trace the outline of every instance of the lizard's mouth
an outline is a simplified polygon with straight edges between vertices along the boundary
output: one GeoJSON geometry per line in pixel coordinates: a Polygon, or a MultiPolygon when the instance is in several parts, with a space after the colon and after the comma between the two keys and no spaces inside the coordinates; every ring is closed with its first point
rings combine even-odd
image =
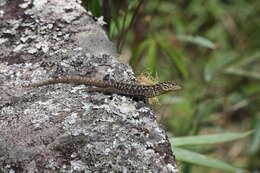
{"type": "Polygon", "coordinates": [[[178,90],[183,88],[179,85],[176,85],[174,88],[174,90],[178,90]]]}

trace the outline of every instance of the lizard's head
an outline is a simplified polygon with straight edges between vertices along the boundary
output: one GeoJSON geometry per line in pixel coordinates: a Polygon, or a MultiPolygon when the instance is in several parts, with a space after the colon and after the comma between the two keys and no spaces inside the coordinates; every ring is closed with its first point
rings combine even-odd
{"type": "Polygon", "coordinates": [[[159,83],[159,84],[161,88],[164,92],[168,92],[177,90],[181,89],[181,86],[172,81],[167,81],[163,82],[159,83]]]}

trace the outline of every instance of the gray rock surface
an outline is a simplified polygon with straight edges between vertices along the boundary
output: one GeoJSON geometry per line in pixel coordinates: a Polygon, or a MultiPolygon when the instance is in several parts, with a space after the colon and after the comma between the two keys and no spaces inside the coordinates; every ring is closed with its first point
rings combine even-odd
{"type": "Polygon", "coordinates": [[[116,95],[105,95],[101,93],[89,93],[85,91],[86,85],[60,84],[30,89],[24,87],[31,83],[57,77],[68,76],[84,76],[98,79],[136,82],[132,71],[130,67],[117,61],[117,54],[113,44],[108,39],[106,34],[101,28],[102,22],[98,22],[82,8],[78,0],[39,0],[31,2],[30,0],[20,0],[14,1],[0,0],[0,172],[174,172],[178,172],[173,154],[165,132],[160,128],[150,107],[141,101],[136,101],[128,97],[116,95]]]}

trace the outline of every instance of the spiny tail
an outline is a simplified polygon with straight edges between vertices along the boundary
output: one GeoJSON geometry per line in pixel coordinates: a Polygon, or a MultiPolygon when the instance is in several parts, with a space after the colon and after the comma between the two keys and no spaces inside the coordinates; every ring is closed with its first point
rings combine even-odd
{"type": "Polygon", "coordinates": [[[83,84],[87,86],[105,87],[111,87],[111,83],[106,81],[91,79],[92,78],[75,77],[66,77],[64,78],[50,79],[42,82],[36,83],[29,85],[29,87],[38,87],[52,84],[63,83],[70,83],[79,84],[83,84]]]}

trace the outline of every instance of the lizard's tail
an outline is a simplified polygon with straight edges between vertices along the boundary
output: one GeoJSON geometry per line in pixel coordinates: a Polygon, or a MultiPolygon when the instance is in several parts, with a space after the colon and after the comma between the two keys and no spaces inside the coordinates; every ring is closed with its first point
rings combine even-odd
{"type": "Polygon", "coordinates": [[[50,79],[42,82],[36,83],[29,85],[29,87],[38,87],[46,85],[61,83],[68,83],[83,84],[87,86],[105,87],[110,87],[111,85],[111,83],[106,81],[91,79],[92,78],[75,77],[66,77],[64,78],[50,79]]]}

